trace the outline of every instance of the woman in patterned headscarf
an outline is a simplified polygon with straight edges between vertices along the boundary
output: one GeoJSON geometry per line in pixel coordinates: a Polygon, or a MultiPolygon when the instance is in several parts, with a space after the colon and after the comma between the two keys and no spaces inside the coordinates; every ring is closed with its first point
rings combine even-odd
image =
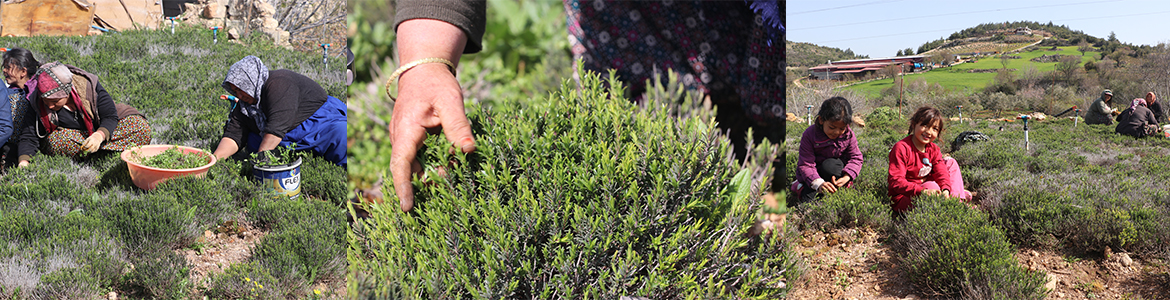
{"type": "Polygon", "coordinates": [[[1136,98],[1131,102],[1131,106],[1119,114],[1116,119],[1118,123],[1115,128],[1115,132],[1120,134],[1133,136],[1139,138],[1156,134],[1160,128],[1152,111],[1148,109],[1146,100],[1142,98],[1136,98]]]}
{"type": "Polygon", "coordinates": [[[240,100],[231,111],[220,142],[214,153],[220,159],[233,155],[244,145],[252,152],[266,151],[295,143],[297,151],[311,151],[340,166],[346,164],[346,105],[338,99],[328,95],[320,85],[306,76],[284,69],[269,71],[259,58],[249,55],[231,66],[222,85],[230,93],[240,100]]]}
{"type": "Polygon", "coordinates": [[[133,107],[115,102],[98,80],[97,76],[75,67],[56,62],[42,65],[34,76],[36,87],[32,93],[32,108],[26,111],[24,119],[31,120],[22,131],[18,146],[19,166],[26,166],[41,146],[41,142],[45,141],[50,154],[72,156],[104,150],[121,151],[137,146],[148,144],[151,139],[151,129],[144,117],[133,107]]]}

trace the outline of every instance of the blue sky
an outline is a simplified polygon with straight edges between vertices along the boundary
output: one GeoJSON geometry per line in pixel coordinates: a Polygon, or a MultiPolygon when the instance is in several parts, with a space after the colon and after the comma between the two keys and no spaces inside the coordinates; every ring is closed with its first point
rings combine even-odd
{"type": "Polygon", "coordinates": [[[997,0],[977,1],[876,0],[787,0],[787,39],[796,42],[806,42],[843,49],[852,49],[856,54],[877,57],[894,56],[899,49],[911,48],[915,50],[923,43],[946,37],[957,31],[984,23],[995,23],[1009,21],[1032,21],[1064,26],[1104,39],[1112,32],[1123,42],[1140,45],[1170,44],[1170,0],[1083,0],[1049,1],[1020,0],[1010,1],[997,0]]]}

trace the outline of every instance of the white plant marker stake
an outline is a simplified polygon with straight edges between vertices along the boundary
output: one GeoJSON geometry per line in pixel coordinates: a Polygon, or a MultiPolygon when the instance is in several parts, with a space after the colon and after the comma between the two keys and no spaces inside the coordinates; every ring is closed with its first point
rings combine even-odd
{"type": "Polygon", "coordinates": [[[323,44],[319,44],[323,49],[323,64],[327,64],[328,51],[330,44],[328,43],[321,43],[323,44]]]}
{"type": "Polygon", "coordinates": [[[1024,123],[1025,141],[1025,151],[1029,151],[1029,137],[1028,122],[1031,117],[1028,115],[1022,115],[1018,118],[1023,119],[1024,123]]]}
{"type": "Polygon", "coordinates": [[[812,124],[811,110],[813,106],[811,105],[806,105],[807,113],[808,122],[808,126],[811,126],[812,124]]]}

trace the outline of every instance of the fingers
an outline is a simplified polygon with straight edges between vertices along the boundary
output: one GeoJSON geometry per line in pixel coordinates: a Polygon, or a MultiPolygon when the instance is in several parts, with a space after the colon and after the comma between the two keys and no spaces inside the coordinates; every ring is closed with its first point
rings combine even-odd
{"type": "Polygon", "coordinates": [[[444,106],[436,108],[442,125],[443,130],[447,138],[455,147],[460,149],[464,153],[469,153],[474,151],[476,147],[469,120],[462,105],[456,106],[444,106]]]}
{"type": "Polygon", "coordinates": [[[825,192],[830,193],[834,193],[838,190],[833,182],[824,182],[821,187],[824,191],[825,192]]]}
{"type": "Polygon", "coordinates": [[[392,148],[390,168],[395,192],[399,199],[401,208],[405,212],[410,211],[413,207],[414,202],[411,178],[416,171],[421,171],[422,167],[415,160],[415,155],[418,149],[422,144],[425,138],[425,133],[422,127],[412,128],[403,128],[399,127],[397,132],[392,132],[392,148]]]}

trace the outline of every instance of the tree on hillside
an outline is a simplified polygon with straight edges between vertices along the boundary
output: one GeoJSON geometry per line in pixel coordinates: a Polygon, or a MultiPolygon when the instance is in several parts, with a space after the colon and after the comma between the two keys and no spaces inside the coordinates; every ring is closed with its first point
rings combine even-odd
{"type": "Polygon", "coordinates": [[[1062,75],[1066,81],[1071,81],[1078,70],[1080,70],[1080,62],[1081,58],[1079,57],[1070,56],[1066,55],[1061,57],[1055,67],[1057,72],[1062,75]]]}
{"type": "Polygon", "coordinates": [[[1081,41],[1078,45],[1078,46],[1077,50],[1084,56],[1086,52],[1090,51],[1093,49],[1091,45],[1085,41],[1081,41]]]}
{"type": "Polygon", "coordinates": [[[1002,67],[1003,70],[1007,70],[1006,66],[1009,64],[1010,60],[1009,54],[1003,53],[1001,51],[1000,60],[1002,67]]]}
{"type": "Polygon", "coordinates": [[[1117,38],[1115,33],[1111,31],[1107,39],[1109,42],[1114,43],[1118,43],[1119,41],[1117,38]]]}
{"type": "Polygon", "coordinates": [[[896,54],[896,56],[903,56],[903,52],[902,50],[898,50],[896,54]]]}
{"type": "Polygon", "coordinates": [[[911,48],[907,48],[902,52],[907,56],[914,55],[913,49],[911,48]]]}

